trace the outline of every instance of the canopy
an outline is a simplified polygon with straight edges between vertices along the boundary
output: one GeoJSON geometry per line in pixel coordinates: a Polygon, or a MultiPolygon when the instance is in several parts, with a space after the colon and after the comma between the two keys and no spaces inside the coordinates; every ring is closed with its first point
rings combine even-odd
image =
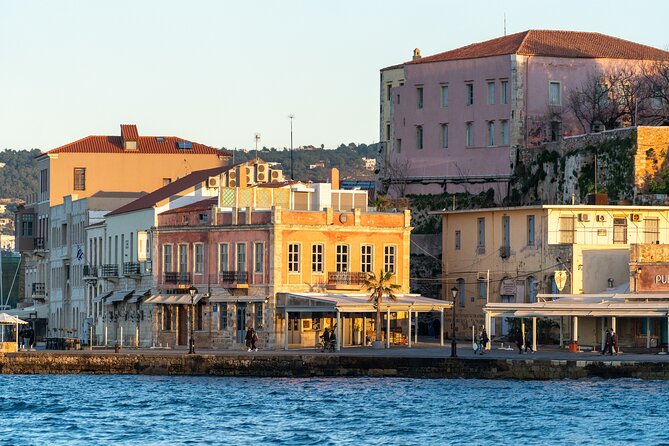
{"type": "MultiPolygon", "coordinates": [[[[369,300],[369,294],[321,293],[278,293],[277,298],[277,307],[284,307],[288,311],[319,312],[331,312],[335,311],[346,312],[377,312],[374,302],[369,300]]],[[[396,294],[394,301],[384,296],[381,305],[381,311],[388,311],[439,311],[452,307],[452,302],[424,297],[418,294],[396,294]]]]}
{"type": "Polygon", "coordinates": [[[114,291],[106,300],[106,304],[110,304],[123,301],[131,295],[133,294],[134,290],[123,290],[121,291],[114,291]]]}
{"type": "MultiPolygon", "coordinates": [[[[152,304],[177,305],[191,305],[191,298],[190,294],[181,294],[179,295],[153,295],[147,299],[146,299],[145,303],[152,304]]],[[[193,300],[192,304],[197,304],[204,296],[204,294],[195,294],[193,300]]]]}
{"type": "Polygon", "coordinates": [[[22,320],[15,316],[10,315],[6,313],[0,313],[0,324],[9,324],[13,325],[18,324],[28,324],[28,322],[22,320]]]}
{"type": "Polygon", "coordinates": [[[127,303],[136,303],[144,297],[145,297],[149,295],[151,290],[150,289],[146,289],[144,290],[140,290],[134,291],[134,292],[131,297],[127,300],[127,303]]]}

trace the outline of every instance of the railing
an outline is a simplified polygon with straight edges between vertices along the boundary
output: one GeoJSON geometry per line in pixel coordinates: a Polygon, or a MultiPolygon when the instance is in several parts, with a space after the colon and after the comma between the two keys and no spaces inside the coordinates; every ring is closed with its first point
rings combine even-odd
{"type": "Polygon", "coordinates": [[[34,240],[34,249],[37,250],[42,250],[46,249],[46,245],[45,238],[43,237],[34,237],[33,242],[34,240]]]}
{"type": "Polygon", "coordinates": [[[118,277],[118,265],[114,264],[105,264],[100,267],[100,276],[103,277],[118,277]]]}
{"type": "Polygon", "coordinates": [[[140,275],[140,264],[137,262],[124,262],[123,267],[123,274],[126,276],[135,276],[140,275]]]}
{"type": "Polygon", "coordinates": [[[361,285],[365,283],[369,276],[369,273],[359,272],[328,272],[328,285],[361,285]]]}
{"type": "Polygon", "coordinates": [[[191,277],[190,273],[186,272],[165,272],[164,277],[163,284],[180,285],[187,285],[192,284],[191,277]]]}
{"type": "Polygon", "coordinates": [[[86,277],[97,277],[98,275],[98,269],[96,266],[84,265],[83,270],[83,276],[86,277]]]}
{"type": "Polygon", "coordinates": [[[46,290],[45,283],[33,283],[32,286],[32,292],[33,296],[45,296],[46,294],[46,290]]]}
{"type": "Polygon", "coordinates": [[[241,284],[248,284],[248,272],[244,271],[225,271],[219,273],[219,284],[230,284],[234,283],[241,284]]]}

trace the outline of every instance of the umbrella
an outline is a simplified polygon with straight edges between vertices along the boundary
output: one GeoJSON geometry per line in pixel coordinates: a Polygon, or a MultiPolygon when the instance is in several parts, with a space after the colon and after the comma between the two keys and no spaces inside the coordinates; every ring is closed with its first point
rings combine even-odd
{"type": "MultiPolygon", "coordinates": [[[[22,320],[17,317],[10,315],[6,313],[0,313],[0,325],[16,325],[17,329],[17,335],[18,333],[18,324],[28,324],[28,322],[22,320]]],[[[1,331],[0,338],[0,342],[4,342],[4,330],[0,330],[1,331]]]]}

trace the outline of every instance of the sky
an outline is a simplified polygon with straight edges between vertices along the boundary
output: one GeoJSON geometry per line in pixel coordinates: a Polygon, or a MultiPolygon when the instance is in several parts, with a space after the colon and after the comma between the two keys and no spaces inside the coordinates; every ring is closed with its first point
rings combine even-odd
{"type": "Polygon", "coordinates": [[[599,32],[663,49],[669,48],[669,33],[665,24],[669,11],[669,0],[632,2],[615,0],[510,1],[282,0],[177,0],[0,0],[0,150],[37,148],[46,151],[89,135],[119,135],[121,124],[137,124],[140,135],[178,136],[215,147],[253,149],[256,133],[260,133],[260,146],[290,148],[290,115],[293,114],[293,144],[335,148],[342,143],[373,143],[379,140],[379,69],[410,60],[414,48],[420,48],[423,57],[503,35],[505,15],[507,34],[533,29],[557,29],[599,32]]]}

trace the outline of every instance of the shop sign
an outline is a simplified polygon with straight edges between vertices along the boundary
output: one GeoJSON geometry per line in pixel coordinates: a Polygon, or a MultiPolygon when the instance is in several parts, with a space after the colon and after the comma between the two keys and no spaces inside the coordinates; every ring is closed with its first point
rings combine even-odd
{"type": "Polygon", "coordinates": [[[645,265],[641,267],[637,274],[636,291],[639,292],[669,291],[669,264],[662,265],[645,265]]]}
{"type": "Polygon", "coordinates": [[[500,295],[507,296],[515,296],[516,292],[515,280],[511,279],[504,279],[502,282],[500,291],[500,295]]]}
{"type": "Polygon", "coordinates": [[[567,278],[567,271],[563,270],[557,270],[554,274],[554,278],[556,285],[557,289],[561,292],[564,288],[566,284],[567,278]]]}

